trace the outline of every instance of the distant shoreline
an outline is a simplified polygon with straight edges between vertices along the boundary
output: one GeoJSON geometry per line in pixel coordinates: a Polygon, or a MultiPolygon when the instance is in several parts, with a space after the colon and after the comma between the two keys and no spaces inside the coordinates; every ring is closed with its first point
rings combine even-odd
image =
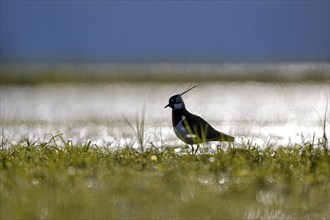
{"type": "Polygon", "coordinates": [[[94,82],[98,83],[125,82],[156,82],[165,83],[195,81],[244,81],[277,82],[298,82],[296,83],[311,81],[326,83],[330,82],[330,63],[322,62],[292,62],[246,63],[242,62],[236,63],[179,62],[103,62],[101,63],[95,62],[85,63],[1,63],[1,84],[27,84],[50,83],[77,83],[94,82]]]}

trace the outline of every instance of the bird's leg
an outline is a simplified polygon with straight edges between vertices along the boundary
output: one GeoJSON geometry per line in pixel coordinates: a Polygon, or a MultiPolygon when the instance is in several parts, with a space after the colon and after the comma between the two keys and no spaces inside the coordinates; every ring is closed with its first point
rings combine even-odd
{"type": "Polygon", "coordinates": [[[196,154],[198,151],[200,147],[199,143],[198,145],[197,143],[197,147],[194,154],[196,154]]]}
{"type": "Polygon", "coordinates": [[[191,146],[191,153],[194,154],[194,149],[193,144],[189,145],[191,146]]]}

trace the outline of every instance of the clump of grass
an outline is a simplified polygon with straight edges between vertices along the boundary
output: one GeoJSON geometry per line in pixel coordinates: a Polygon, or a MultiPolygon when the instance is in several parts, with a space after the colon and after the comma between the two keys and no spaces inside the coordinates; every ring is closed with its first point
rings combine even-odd
{"type": "Polygon", "coordinates": [[[243,219],[305,218],[328,219],[329,215],[330,159],[329,150],[306,143],[302,145],[261,148],[249,143],[236,147],[229,147],[212,154],[176,154],[174,148],[166,147],[161,151],[154,148],[148,148],[143,151],[128,147],[117,150],[112,150],[88,142],[82,146],[75,146],[69,141],[64,140],[61,135],[55,135],[47,142],[26,140],[17,144],[2,146],[0,156],[0,189],[1,219],[67,219],[158,218],[208,218],[243,219]],[[63,142],[61,146],[57,145],[55,139],[63,142]]]}
{"type": "MultiPolygon", "coordinates": [[[[323,133],[322,138],[318,138],[318,145],[322,145],[326,151],[326,149],[328,149],[329,142],[327,136],[326,131],[326,127],[328,120],[327,115],[328,117],[329,112],[328,111],[329,100],[327,95],[326,97],[326,105],[323,118],[321,117],[317,110],[316,110],[313,105],[312,107],[316,113],[320,121],[320,125],[322,128],[323,133]]],[[[316,135],[314,135],[312,143],[314,144],[315,136],[316,135]]]]}
{"type": "MultiPolygon", "coordinates": [[[[322,123],[323,132],[322,141],[322,142],[326,150],[328,147],[328,139],[326,133],[326,125],[327,121],[328,109],[328,101],[326,107],[325,109],[324,116],[322,123]]],[[[328,100],[328,98],[326,99],[328,100]]]]}
{"type": "Polygon", "coordinates": [[[145,134],[144,130],[145,126],[145,114],[146,112],[145,105],[143,105],[142,112],[141,111],[141,116],[137,115],[139,114],[137,113],[135,121],[135,127],[127,118],[123,118],[125,119],[125,121],[133,131],[137,139],[138,144],[140,149],[143,153],[144,149],[145,151],[144,146],[145,134]]]}

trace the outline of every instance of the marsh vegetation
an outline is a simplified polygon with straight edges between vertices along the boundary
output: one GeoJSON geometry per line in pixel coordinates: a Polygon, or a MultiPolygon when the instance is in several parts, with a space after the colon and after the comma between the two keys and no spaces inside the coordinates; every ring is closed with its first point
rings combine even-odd
{"type": "Polygon", "coordinates": [[[233,147],[219,148],[216,153],[206,153],[193,155],[175,153],[175,147],[165,147],[161,150],[155,147],[149,148],[142,152],[128,147],[118,150],[88,143],[82,146],[72,145],[72,142],[64,140],[60,135],[46,142],[33,142],[29,140],[13,145],[9,148],[2,148],[0,156],[1,166],[1,219],[84,219],[88,218],[99,219],[173,218],[234,219],[298,219],[302,218],[317,219],[325,219],[329,217],[330,161],[329,151],[322,144],[314,145],[310,144],[261,148],[255,145],[247,144],[233,147]],[[64,147],[58,147],[54,139],[60,139],[64,147]]]}

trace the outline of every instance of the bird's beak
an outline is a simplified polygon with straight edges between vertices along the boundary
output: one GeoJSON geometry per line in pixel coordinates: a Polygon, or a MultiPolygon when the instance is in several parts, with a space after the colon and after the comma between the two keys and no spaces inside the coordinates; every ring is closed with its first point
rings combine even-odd
{"type": "Polygon", "coordinates": [[[169,106],[169,104],[167,104],[164,108],[170,107],[169,106]]]}

